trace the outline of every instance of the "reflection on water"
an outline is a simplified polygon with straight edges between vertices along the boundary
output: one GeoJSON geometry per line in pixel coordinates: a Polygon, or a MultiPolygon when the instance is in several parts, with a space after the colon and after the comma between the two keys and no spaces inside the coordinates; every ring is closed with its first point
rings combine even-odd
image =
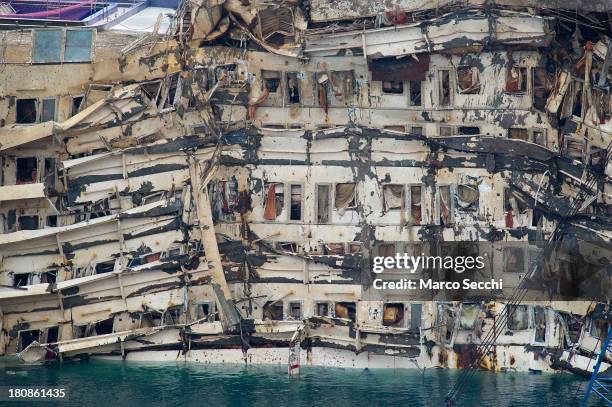
{"type": "MultiPolygon", "coordinates": [[[[7,386],[29,385],[64,386],[68,388],[70,400],[60,404],[79,406],[137,406],[144,405],[159,406],[334,406],[442,406],[445,395],[458,376],[458,371],[433,369],[422,372],[418,370],[368,370],[308,367],[303,367],[299,378],[289,378],[285,366],[269,366],[209,365],[186,363],[146,363],[105,361],[69,362],[47,366],[23,366],[13,359],[0,359],[0,384],[7,386]]],[[[555,374],[499,373],[479,372],[473,376],[457,406],[529,407],[564,406],[577,406],[587,384],[585,380],[568,373],[555,374]],[[578,399],[573,398],[581,382],[578,399]]],[[[50,405],[54,403],[37,403],[31,405],[50,405]]]]}

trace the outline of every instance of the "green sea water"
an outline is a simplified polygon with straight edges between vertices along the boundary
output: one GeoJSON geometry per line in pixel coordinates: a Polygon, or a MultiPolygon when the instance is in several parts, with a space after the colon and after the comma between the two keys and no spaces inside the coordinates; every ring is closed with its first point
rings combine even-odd
{"type": "MultiPolygon", "coordinates": [[[[66,362],[62,364],[25,366],[12,359],[0,360],[0,386],[64,386],[69,394],[69,399],[60,403],[50,402],[7,402],[0,405],[13,406],[21,405],[44,406],[98,406],[111,407],[130,406],[327,406],[337,407],[350,406],[430,406],[441,407],[446,394],[458,376],[458,371],[432,369],[424,371],[379,369],[369,370],[311,367],[302,367],[300,377],[289,377],[284,366],[209,365],[190,363],[153,363],[109,361],[66,362]]],[[[586,380],[568,373],[545,374],[476,372],[455,406],[535,407],[560,406],[578,406],[587,384],[586,380]]],[[[604,406],[601,402],[590,406],[604,406]]]]}

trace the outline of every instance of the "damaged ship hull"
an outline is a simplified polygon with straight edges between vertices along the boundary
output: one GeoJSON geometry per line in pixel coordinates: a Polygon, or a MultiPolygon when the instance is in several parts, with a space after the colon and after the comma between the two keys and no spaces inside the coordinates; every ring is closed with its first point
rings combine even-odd
{"type": "Polygon", "coordinates": [[[28,362],[92,357],[131,360],[180,360],[207,363],[285,364],[291,370],[302,365],[363,368],[480,368],[495,371],[571,371],[587,375],[609,322],[612,191],[608,158],[612,141],[610,16],[596,6],[583,11],[574,29],[566,24],[567,10],[539,8],[521,1],[488,6],[472,0],[468,8],[405,5],[378,13],[361,1],[354,18],[338,16],[324,0],[315,11],[302,1],[274,7],[256,2],[184,0],[168,32],[119,37],[111,31],[61,28],[6,31],[0,86],[0,354],[17,354],[28,362]],[[405,273],[393,266],[373,272],[373,258],[405,254],[413,256],[482,256],[481,269],[455,272],[436,264],[405,273]],[[456,293],[431,288],[415,292],[376,287],[375,280],[503,281],[495,290],[462,289],[456,293]],[[74,50],[73,34],[89,39],[74,50]]]}

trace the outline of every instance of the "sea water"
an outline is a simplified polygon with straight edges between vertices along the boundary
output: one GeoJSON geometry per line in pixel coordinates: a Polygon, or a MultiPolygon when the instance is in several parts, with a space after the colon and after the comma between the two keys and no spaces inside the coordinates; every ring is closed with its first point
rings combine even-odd
{"type": "MultiPolygon", "coordinates": [[[[52,405],[121,407],[152,406],[330,406],[334,407],[353,406],[429,406],[442,407],[447,393],[459,376],[459,370],[428,369],[424,371],[417,369],[373,369],[369,370],[314,367],[302,367],[299,376],[289,377],[285,366],[210,365],[180,362],[153,363],[91,360],[79,362],[67,362],[48,365],[24,365],[13,359],[0,359],[0,386],[62,386],[68,392],[68,400],[61,402],[7,402],[0,405],[14,406],[19,405],[48,406],[52,405]]],[[[501,373],[475,372],[457,399],[456,406],[534,407],[563,406],[578,406],[589,381],[569,373],[537,374],[510,372],[501,373]]],[[[605,406],[603,403],[591,402],[589,406],[605,406]]]]}

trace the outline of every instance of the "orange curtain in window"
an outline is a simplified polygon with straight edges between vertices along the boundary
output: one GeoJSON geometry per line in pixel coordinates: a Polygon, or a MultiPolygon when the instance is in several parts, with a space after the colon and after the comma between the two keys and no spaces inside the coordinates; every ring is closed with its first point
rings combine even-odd
{"type": "Polygon", "coordinates": [[[276,201],[275,190],[276,184],[270,184],[266,193],[265,205],[264,218],[268,220],[272,220],[276,219],[277,214],[276,213],[276,201]]]}

